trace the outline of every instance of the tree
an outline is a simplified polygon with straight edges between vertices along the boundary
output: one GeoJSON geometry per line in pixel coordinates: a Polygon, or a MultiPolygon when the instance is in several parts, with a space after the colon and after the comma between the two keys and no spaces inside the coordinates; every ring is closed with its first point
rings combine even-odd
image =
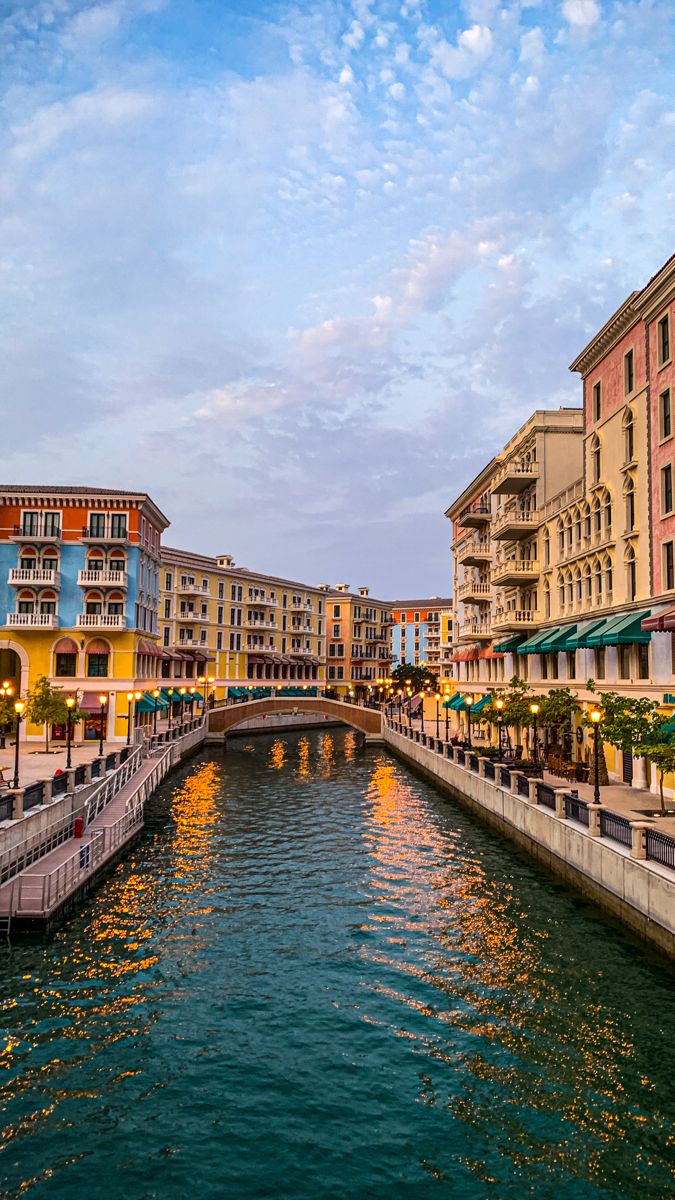
{"type": "Polygon", "coordinates": [[[580,712],[580,706],[577,701],[576,694],[567,687],[549,689],[548,695],[541,699],[538,717],[540,726],[547,729],[552,733],[554,741],[568,750],[572,733],[572,722],[574,715],[580,712]]]}
{"type": "Polygon", "coordinates": [[[14,707],[14,696],[0,696],[0,748],[4,748],[5,738],[13,734],[16,727],[16,713],[14,707]]]}
{"type": "MultiPolygon", "coordinates": [[[[45,676],[39,676],[32,690],[28,692],[26,700],[26,716],[33,724],[45,724],[46,752],[49,753],[49,746],[50,726],[54,724],[65,724],[68,719],[68,708],[63,690],[53,686],[45,676]]],[[[75,709],[71,715],[71,721],[78,720],[80,715],[75,709]]]]}
{"type": "Polygon", "coordinates": [[[392,678],[395,686],[403,689],[410,688],[414,693],[429,689],[434,692],[438,689],[438,680],[435,673],[423,667],[410,665],[403,662],[392,671],[392,678]]]}
{"type": "MultiPolygon", "coordinates": [[[[639,757],[648,757],[644,746],[655,748],[664,743],[664,719],[657,702],[646,698],[628,697],[612,691],[596,692],[595,681],[589,680],[587,686],[589,692],[597,694],[599,707],[602,712],[599,734],[603,742],[607,742],[623,753],[634,754],[639,757]]],[[[601,784],[609,783],[603,752],[601,770],[601,784]]],[[[595,727],[588,713],[584,713],[582,724],[591,730],[595,727]]]]}
{"type": "Polygon", "coordinates": [[[653,764],[658,774],[659,792],[661,813],[665,814],[666,810],[663,790],[664,776],[675,772],[675,740],[668,741],[639,743],[635,748],[636,752],[653,764]]]}

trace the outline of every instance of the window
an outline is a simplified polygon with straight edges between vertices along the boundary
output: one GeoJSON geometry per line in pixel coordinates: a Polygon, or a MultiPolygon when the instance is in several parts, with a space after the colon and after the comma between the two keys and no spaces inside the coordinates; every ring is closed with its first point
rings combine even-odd
{"type": "Polygon", "coordinates": [[[599,439],[595,435],[591,441],[591,446],[590,450],[591,456],[591,470],[592,480],[595,485],[601,481],[601,452],[599,439]]]}
{"type": "Polygon", "coordinates": [[[168,572],[165,575],[165,590],[171,590],[172,586],[172,574],[168,572]]]}
{"type": "Polygon", "coordinates": [[[657,329],[658,345],[658,360],[659,366],[662,366],[670,360],[670,340],[669,315],[665,315],[658,323],[657,329]]]}
{"type": "Polygon", "coordinates": [[[333,604],[333,618],[340,618],[341,614],[341,608],[339,604],[333,604]]]}
{"type": "Polygon", "coordinates": [[[54,537],[60,537],[60,513],[45,513],[43,520],[43,528],[45,536],[54,537]]]}
{"type": "Polygon", "coordinates": [[[650,678],[649,665],[649,644],[638,644],[638,669],[637,674],[639,679],[643,680],[650,678]]]}
{"type": "Polygon", "coordinates": [[[90,653],[88,656],[87,677],[104,677],[108,675],[108,653],[90,653]]]}
{"type": "Polygon", "coordinates": [[[635,494],[633,480],[629,477],[627,477],[624,485],[626,502],[626,532],[632,532],[635,528],[635,494]]]}
{"type": "Polygon", "coordinates": [[[127,537],[127,517],[125,513],[120,514],[114,513],[111,515],[110,534],[111,538],[121,539],[127,537]]]}
{"type": "Polygon", "coordinates": [[[217,610],[217,624],[223,624],[224,618],[224,609],[222,605],[218,605],[217,610]]]}
{"type": "Polygon", "coordinates": [[[341,630],[340,624],[334,624],[333,629],[332,636],[335,638],[339,638],[341,630]]]}
{"type": "Polygon", "coordinates": [[[672,512],[673,508],[673,494],[672,463],[661,469],[661,495],[662,515],[666,515],[672,512]]]}
{"type": "Polygon", "coordinates": [[[619,651],[618,657],[619,661],[619,678],[622,680],[631,680],[631,659],[630,646],[624,645],[620,645],[618,649],[619,651]]]}
{"type": "Polygon", "coordinates": [[[550,566],[550,538],[547,530],[544,537],[544,566],[550,566]]]}
{"type": "Polygon", "coordinates": [[[635,456],[635,449],[634,426],[633,414],[628,409],[624,422],[625,458],[625,463],[633,463],[635,456]]]}
{"type": "Polygon", "coordinates": [[[89,513],[88,536],[95,538],[104,538],[105,534],[105,513],[89,513]]]}
{"type": "Polygon", "coordinates": [[[218,631],[216,635],[216,650],[222,650],[223,644],[223,636],[222,631],[218,631]]]}
{"type": "Polygon", "coordinates": [[[601,417],[601,384],[598,380],[593,386],[592,395],[592,418],[593,422],[598,422],[601,417]]]}
{"type": "Polygon", "coordinates": [[[663,545],[663,584],[664,590],[672,590],[675,586],[675,559],[673,546],[673,542],[669,541],[663,545]]]}
{"type": "Polygon", "coordinates": [[[219,581],[218,586],[218,599],[220,600],[224,599],[224,585],[223,581],[219,581]]]}
{"type": "Polygon", "coordinates": [[[631,546],[629,548],[626,559],[627,579],[627,598],[631,601],[636,600],[637,590],[636,565],[635,554],[631,546]]]}
{"type": "Polygon", "coordinates": [[[77,655],[74,653],[56,653],[56,666],[55,673],[57,677],[74,677],[77,673],[77,655]]]}
{"type": "Polygon", "coordinates": [[[119,616],[123,615],[124,608],[122,602],[109,602],[107,610],[108,614],[114,616],[119,616]]]}
{"type": "Polygon", "coordinates": [[[164,603],[164,618],[168,620],[171,616],[171,598],[165,598],[164,603]]]}
{"type": "Polygon", "coordinates": [[[605,648],[596,648],[594,652],[595,669],[594,672],[595,678],[604,680],[605,676],[605,648]]]}
{"type": "Polygon", "coordinates": [[[576,651],[567,651],[567,674],[568,680],[572,680],[576,679],[576,651]]]}
{"type": "Polygon", "coordinates": [[[22,521],[21,530],[24,535],[35,536],[38,534],[39,526],[39,516],[38,512],[24,512],[22,516],[22,521]]]}
{"type": "Polygon", "coordinates": [[[624,381],[625,393],[629,394],[633,392],[635,384],[634,355],[634,350],[629,350],[624,357],[624,381]]]}
{"type": "Polygon", "coordinates": [[[671,408],[671,400],[670,389],[666,389],[659,395],[659,439],[663,441],[671,437],[672,433],[671,408]]]}
{"type": "Polygon", "coordinates": [[[209,590],[209,582],[208,578],[204,577],[202,579],[202,588],[205,592],[209,590]]]}

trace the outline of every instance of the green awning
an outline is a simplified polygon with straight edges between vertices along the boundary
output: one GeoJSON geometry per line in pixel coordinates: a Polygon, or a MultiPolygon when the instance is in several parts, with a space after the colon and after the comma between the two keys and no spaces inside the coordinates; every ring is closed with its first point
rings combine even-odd
{"type": "Polygon", "coordinates": [[[486,707],[492,705],[492,695],[489,693],[482,697],[475,703],[471,707],[470,709],[472,716],[480,714],[486,707]]]}
{"type": "Polygon", "coordinates": [[[550,631],[546,629],[531,636],[518,647],[517,654],[527,654],[540,652],[540,645],[547,637],[550,631]]]}
{"type": "Polygon", "coordinates": [[[462,693],[456,692],[453,696],[443,701],[442,708],[455,709],[457,706],[457,702],[461,702],[463,698],[462,693]]]}
{"type": "Polygon", "coordinates": [[[594,645],[600,645],[600,641],[592,642],[590,639],[596,635],[601,635],[608,622],[606,618],[596,618],[585,624],[583,628],[577,628],[577,632],[569,640],[566,648],[570,650],[575,650],[583,648],[588,648],[594,645]]]}
{"type": "Polygon", "coordinates": [[[185,699],[189,702],[194,701],[192,700],[202,702],[203,698],[202,694],[197,690],[193,693],[188,690],[186,693],[185,699]]]}
{"type": "Polygon", "coordinates": [[[626,614],[611,621],[603,633],[602,640],[602,646],[625,644],[648,644],[651,639],[651,633],[641,629],[641,622],[650,616],[652,610],[647,610],[636,613],[626,614]]]}
{"type": "Polygon", "coordinates": [[[145,692],[142,698],[136,702],[136,711],[144,713],[153,713],[155,710],[160,711],[168,706],[168,702],[161,697],[154,698],[151,693],[145,692]]]}
{"type": "Polygon", "coordinates": [[[502,653],[514,652],[522,643],[525,635],[519,634],[518,635],[514,635],[501,642],[494,644],[493,649],[495,652],[502,653]]]}
{"type": "Polygon", "coordinates": [[[471,693],[457,693],[455,699],[454,697],[451,703],[451,707],[458,712],[470,707],[465,704],[465,696],[471,693]]]}
{"type": "Polygon", "coordinates": [[[554,627],[548,630],[544,639],[540,644],[538,648],[538,652],[544,653],[568,650],[568,638],[572,636],[576,633],[577,626],[575,624],[566,626],[554,627]]]}

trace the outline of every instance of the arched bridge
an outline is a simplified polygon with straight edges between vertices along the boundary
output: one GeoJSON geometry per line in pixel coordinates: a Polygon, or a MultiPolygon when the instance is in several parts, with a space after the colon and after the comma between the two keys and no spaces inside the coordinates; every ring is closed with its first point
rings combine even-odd
{"type": "Polygon", "coordinates": [[[380,740],[382,736],[382,714],[377,710],[321,697],[268,697],[213,709],[208,716],[208,734],[227,733],[247,721],[271,714],[277,715],[314,714],[347,724],[364,733],[368,740],[380,740]]]}

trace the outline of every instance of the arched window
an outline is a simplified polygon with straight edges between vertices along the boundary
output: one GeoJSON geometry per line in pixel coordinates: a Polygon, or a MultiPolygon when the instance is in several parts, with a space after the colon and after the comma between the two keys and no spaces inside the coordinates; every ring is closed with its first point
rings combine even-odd
{"type": "Polygon", "coordinates": [[[613,572],[611,558],[607,555],[604,562],[605,592],[605,603],[611,603],[612,599],[613,585],[613,572]]]}
{"type": "Polygon", "coordinates": [[[635,492],[634,481],[630,475],[626,475],[624,480],[623,489],[625,500],[626,526],[626,532],[629,533],[635,529],[635,520],[636,516],[635,505],[635,492]]]}
{"type": "Polygon", "coordinates": [[[601,480],[601,451],[600,442],[598,437],[595,433],[590,440],[590,456],[591,480],[593,484],[598,484],[601,480]]]}
{"type": "Polygon", "coordinates": [[[635,461],[635,444],[634,415],[631,409],[627,407],[624,412],[623,420],[625,463],[629,464],[635,461]]]}
{"type": "Polygon", "coordinates": [[[573,530],[571,514],[568,514],[565,524],[566,534],[566,539],[568,550],[571,551],[573,543],[573,530]]]}
{"type": "Polygon", "coordinates": [[[600,540],[602,533],[602,517],[600,501],[597,495],[593,503],[593,530],[595,539],[600,540]]]}
{"type": "Polygon", "coordinates": [[[73,677],[77,675],[78,650],[77,643],[71,638],[65,637],[59,639],[53,647],[54,659],[54,676],[59,677],[73,677]]]}
{"type": "Polygon", "coordinates": [[[38,561],[37,551],[34,547],[28,546],[23,546],[20,552],[19,559],[19,569],[27,571],[33,571],[37,569],[38,561]]]}
{"type": "Polygon", "coordinates": [[[602,600],[602,567],[600,561],[596,560],[594,569],[595,577],[595,594],[598,601],[602,600]]]}
{"type": "Polygon", "coordinates": [[[29,590],[23,590],[18,593],[17,602],[17,612],[21,614],[33,614],[35,611],[35,593],[29,590]]]}
{"type": "Polygon", "coordinates": [[[586,601],[589,605],[592,601],[592,573],[590,564],[587,564],[584,570],[585,589],[586,601]]]}
{"type": "Polygon", "coordinates": [[[40,594],[39,601],[39,609],[40,613],[48,615],[56,615],[57,596],[55,592],[51,590],[47,590],[43,589],[40,594]]]}
{"type": "Polygon", "coordinates": [[[573,577],[571,572],[569,572],[566,579],[567,593],[567,600],[569,605],[572,606],[574,599],[574,592],[573,577]]]}
{"type": "Polygon", "coordinates": [[[575,598],[578,605],[580,606],[583,600],[582,582],[581,571],[577,566],[575,573],[575,598]]]}
{"type": "Polygon", "coordinates": [[[88,677],[105,677],[109,675],[110,652],[110,647],[108,642],[102,639],[95,639],[88,644],[86,651],[86,672],[88,677]]]}
{"type": "Polygon", "coordinates": [[[637,595],[637,584],[636,561],[634,548],[628,544],[625,556],[627,584],[627,600],[634,601],[637,595]]]}
{"type": "Polygon", "coordinates": [[[544,612],[545,618],[550,618],[551,614],[551,605],[550,588],[548,582],[544,585],[544,612]]]}
{"type": "Polygon", "coordinates": [[[91,615],[99,615],[103,612],[102,605],[102,596],[100,592],[94,591],[87,591],[85,598],[85,613],[91,615]]]}
{"type": "Polygon", "coordinates": [[[559,554],[561,558],[564,556],[565,546],[565,539],[564,526],[562,521],[560,518],[557,525],[558,538],[559,540],[559,554]]]}
{"type": "Polygon", "coordinates": [[[584,504],[583,509],[583,535],[587,542],[590,542],[591,534],[591,516],[588,504],[584,504]]]}
{"type": "Polygon", "coordinates": [[[575,538],[577,546],[580,546],[582,533],[581,516],[581,511],[577,508],[574,512],[574,522],[575,538]]]}
{"type": "Polygon", "coordinates": [[[42,557],[42,569],[57,572],[59,567],[59,561],[58,552],[53,548],[46,548],[42,557]]]}
{"type": "Polygon", "coordinates": [[[604,504],[604,513],[605,537],[611,537],[612,527],[612,510],[611,501],[608,491],[605,495],[604,504]]]}
{"type": "Polygon", "coordinates": [[[563,575],[559,574],[558,578],[559,600],[560,607],[561,611],[564,611],[565,605],[565,584],[563,575]]]}
{"type": "Polygon", "coordinates": [[[550,535],[547,527],[544,534],[543,545],[543,550],[544,566],[546,567],[550,565],[550,535]]]}

